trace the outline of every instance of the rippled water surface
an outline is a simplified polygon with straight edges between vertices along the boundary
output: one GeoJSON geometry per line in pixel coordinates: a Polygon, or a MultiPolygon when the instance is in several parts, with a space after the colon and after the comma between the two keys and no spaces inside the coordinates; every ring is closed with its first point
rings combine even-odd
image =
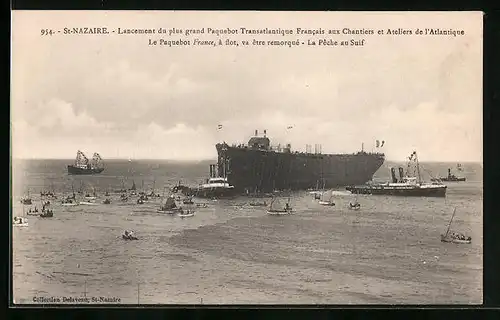
{"type": "MultiPolygon", "coordinates": [[[[198,208],[195,217],[182,219],[177,216],[167,216],[156,212],[160,198],[139,206],[132,200],[125,204],[112,192],[112,205],[62,207],[59,200],[53,200],[54,217],[49,219],[28,216],[29,226],[12,228],[13,252],[13,290],[15,303],[34,303],[34,298],[91,297],[119,298],[121,303],[168,304],[243,304],[247,303],[280,304],[393,304],[408,303],[415,304],[482,303],[482,168],[478,165],[464,164],[464,174],[468,179],[467,183],[450,183],[446,199],[372,196],[358,196],[363,208],[359,212],[346,209],[353,196],[342,190],[335,192],[336,207],[322,207],[305,192],[291,195],[291,203],[296,212],[290,216],[268,216],[263,208],[248,206],[248,199],[208,201],[208,208],[198,208]],[[458,210],[451,229],[470,234],[473,240],[471,246],[440,243],[440,234],[445,232],[454,208],[458,210]],[[127,242],[119,238],[124,229],[134,229],[140,240],[127,242]]],[[[22,215],[24,211],[18,199],[28,191],[40,208],[40,190],[53,188],[60,197],[72,189],[89,191],[94,187],[100,195],[105,191],[131,186],[132,182],[149,192],[154,185],[157,192],[182,180],[188,184],[197,184],[206,174],[208,163],[177,163],[161,161],[110,162],[102,175],[79,177],[66,176],[65,167],[68,161],[54,160],[33,160],[13,163],[13,215],[22,215]]],[[[426,169],[442,174],[446,173],[447,164],[428,164],[426,169]]],[[[376,178],[386,179],[388,170],[386,164],[376,173],[376,178]]]]}

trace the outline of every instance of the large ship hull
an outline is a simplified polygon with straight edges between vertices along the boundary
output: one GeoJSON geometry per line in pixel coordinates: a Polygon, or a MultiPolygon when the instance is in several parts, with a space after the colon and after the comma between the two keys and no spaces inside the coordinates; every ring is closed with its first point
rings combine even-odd
{"type": "Polygon", "coordinates": [[[413,187],[400,188],[396,187],[374,186],[350,186],[345,189],[354,194],[384,195],[392,196],[415,197],[445,197],[447,188],[446,186],[442,186],[429,188],[413,187]]]}
{"type": "Polygon", "coordinates": [[[73,175],[92,175],[99,174],[104,171],[104,168],[92,168],[86,169],[78,167],[71,165],[69,165],[67,166],[68,174],[73,175]]]}
{"type": "Polygon", "coordinates": [[[385,159],[384,154],[360,152],[356,154],[340,154],[336,155],[278,152],[240,147],[229,146],[225,144],[216,144],[218,156],[218,173],[227,177],[229,183],[239,192],[271,192],[275,190],[305,190],[317,187],[331,188],[356,184],[362,184],[372,179],[373,175],[381,166],[385,159]]]}

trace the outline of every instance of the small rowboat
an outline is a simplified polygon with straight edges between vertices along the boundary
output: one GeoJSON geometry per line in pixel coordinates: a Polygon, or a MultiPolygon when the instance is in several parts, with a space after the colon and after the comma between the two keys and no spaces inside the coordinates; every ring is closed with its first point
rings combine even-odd
{"type": "Polygon", "coordinates": [[[182,218],[192,217],[196,214],[195,213],[194,211],[190,211],[183,213],[179,213],[178,216],[182,218]]]}
{"type": "Polygon", "coordinates": [[[457,238],[449,236],[441,235],[441,242],[453,243],[460,244],[471,244],[472,240],[470,236],[468,238],[464,239],[457,238]]]}
{"type": "Polygon", "coordinates": [[[94,202],[80,201],[79,204],[82,205],[98,205],[98,204],[94,202]]]}
{"type": "Polygon", "coordinates": [[[22,227],[26,227],[28,226],[28,222],[26,218],[19,217],[15,217],[13,221],[13,226],[22,227]]]}

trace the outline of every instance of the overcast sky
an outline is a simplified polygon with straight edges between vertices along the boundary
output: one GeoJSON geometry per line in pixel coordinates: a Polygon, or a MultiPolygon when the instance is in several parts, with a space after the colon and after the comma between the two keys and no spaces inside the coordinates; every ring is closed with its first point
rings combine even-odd
{"type": "MultiPolygon", "coordinates": [[[[324,153],[350,153],[359,151],[363,142],[366,150],[371,151],[377,139],[386,141],[383,150],[389,160],[403,160],[416,148],[422,161],[482,161],[482,15],[466,13],[389,14],[385,13],[292,13],[124,12],[13,12],[11,121],[12,125],[13,158],[75,158],[77,148],[88,153],[98,152],[105,158],[211,159],[216,157],[215,142],[220,141],[246,143],[256,129],[266,129],[274,144],[290,142],[295,150],[305,150],[305,145],[320,143],[324,153]],[[40,36],[40,28],[60,30],[65,27],[95,27],[106,26],[111,30],[118,28],[266,28],[318,28],[331,29],[442,28],[463,29],[467,35],[459,37],[439,36],[367,36],[364,47],[176,47],[148,47],[149,35],[68,35],[40,36]]],[[[296,35],[289,37],[263,35],[253,36],[223,36],[237,40],[297,39],[296,35]]],[[[359,39],[363,36],[326,36],[340,40],[359,39]]],[[[176,41],[182,36],[151,36],[176,41]]]]}

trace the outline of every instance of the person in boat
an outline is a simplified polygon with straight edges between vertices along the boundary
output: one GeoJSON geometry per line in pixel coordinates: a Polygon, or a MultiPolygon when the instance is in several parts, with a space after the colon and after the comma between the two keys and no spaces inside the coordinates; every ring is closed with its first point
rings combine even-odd
{"type": "Polygon", "coordinates": [[[38,210],[36,206],[35,205],[34,212],[37,213],[38,211],[38,210]]]}
{"type": "Polygon", "coordinates": [[[286,211],[290,210],[290,207],[288,203],[286,203],[284,209],[286,211]]]}

